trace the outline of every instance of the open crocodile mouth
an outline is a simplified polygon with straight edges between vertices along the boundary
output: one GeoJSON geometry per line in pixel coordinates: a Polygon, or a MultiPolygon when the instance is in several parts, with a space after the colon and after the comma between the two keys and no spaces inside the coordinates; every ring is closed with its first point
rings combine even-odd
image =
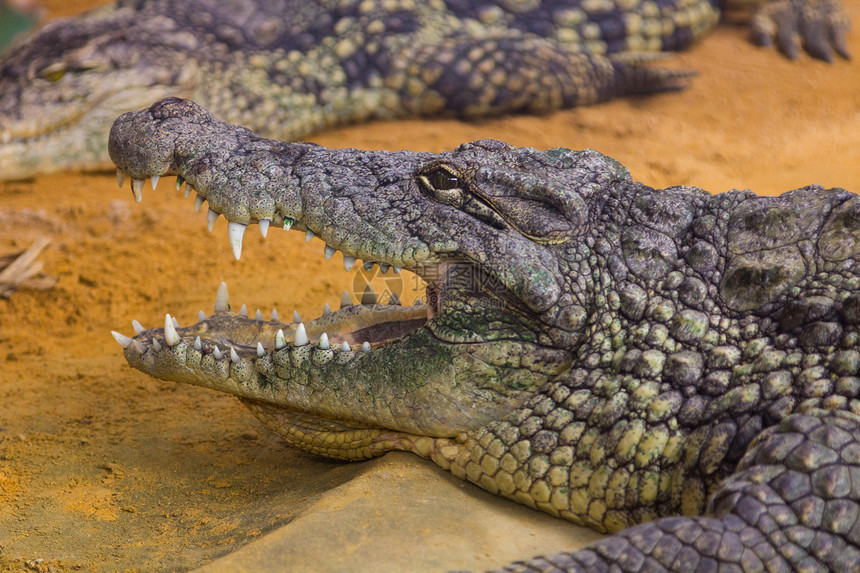
{"type": "MultiPolygon", "coordinates": [[[[221,283],[215,296],[214,313],[207,315],[200,310],[197,324],[181,327],[176,319],[167,314],[163,329],[145,329],[137,320],[132,323],[137,337],[131,338],[117,332],[111,333],[124,348],[145,355],[150,348],[159,353],[164,346],[171,347],[184,342],[206,356],[239,362],[245,357],[254,360],[283,349],[307,347],[312,351],[325,351],[343,355],[341,359],[371,350],[403,338],[428,324],[439,311],[443,291],[450,287],[448,280],[458,261],[442,261],[422,264],[407,268],[426,281],[425,295],[410,306],[402,306],[397,292],[387,293],[387,300],[383,303],[368,283],[355,302],[348,291],[342,291],[339,310],[334,310],[326,303],[320,317],[305,322],[296,310],[289,321],[283,321],[275,308],[267,317],[258,309],[252,316],[244,304],[237,312],[230,305],[227,284],[221,283]]],[[[257,224],[264,238],[272,226],[303,232],[307,242],[316,236],[300,222],[276,214],[273,218],[250,221],[257,224]]],[[[381,275],[398,276],[402,269],[390,264],[359,260],[343,253],[344,270],[350,271],[362,264],[365,271],[373,271],[377,264],[381,275]]],[[[246,224],[228,222],[228,235],[234,256],[240,258],[246,224]]],[[[131,186],[135,201],[141,201],[145,180],[132,178],[131,186]]],[[[185,198],[189,197],[196,190],[180,176],[175,182],[178,191],[185,182],[185,198]]],[[[220,214],[210,208],[207,217],[208,227],[211,233],[220,214]]],[[[198,193],[195,200],[195,213],[205,204],[206,199],[198,193]]],[[[324,256],[330,260],[337,251],[326,244],[324,256]]],[[[118,169],[117,182],[121,188],[125,183],[126,175],[118,169]]],[[[150,179],[153,190],[158,184],[160,177],[155,176],[150,179]]]]}
{"type": "MultiPolygon", "coordinates": [[[[344,411],[344,396],[378,385],[374,372],[401,368],[404,360],[422,361],[432,369],[449,370],[449,358],[429,341],[444,345],[455,341],[433,331],[447,289],[457,289],[447,281],[461,272],[456,262],[443,260],[406,267],[426,279],[426,302],[420,299],[412,306],[402,306],[396,294],[383,303],[368,285],[356,302],[348,292],[343,293],[338,311],[326,304],[320,317],[306,322],[295,311],[290,322],[282,320],[275,309],[266,317],[261,310],[249,312],[244,304],[237,312],[231,307],[226,283],[219,286],[215,297],[214,312],[209,315],[200,310],[197,323],[183,327],[168,313],[162,327],[147,329],[134,320],[135,338],[112,332],[130,365],[158,378],[212,388],[236,395],[261,421],[293,445],[327,457],[352,460],[368,458],[392,449],[413,449],[419,435],[445,440],[480,422],[472,408],[458,406],[457,388],[449,395],[429,387],[421,391],[433,396],[439,409],[422,406],[407,417],[377,407],[381,403],[401,401],[396,387],[370,399],[360,399],[344,411]],[[349,371],[357,379],[335,375],[341,382],[328,377],[338,371],[349,371]],[[384,347],[394,348],[395,357],[379,350],[384,347]]],[[[265,238],[271,225],[305,232],[308,241],[315,235],[298,220],[278,218],[255,220],[265,238]]],[[[344,252],[344,267],[349,270],[362,263],[367,270],[378,263],[383,274],[393,276],[402,270],[386,263],[360,262],[344,252]]],[[[234,255],[239,259],[245,226],[230,222],[228,229],[234,255]]],[[[135,198],[141,201],[144,180],[131,180],[135,198]]],[[[220,215],[210,208],[209,230],[220,215]]],[[[324,256],[330,260],[336,251],[327,245],[324,256]]],[[[198,210],[206,200],[198,194],[195,205],[198,210]]],[[[121,187],[127,177],[118,170],[118,182],[121,187]]],[[[186,198],[195,190],[186,184],[186,198]]],[[[153,189],[160,177],[152,177],[153,189]]],[[[185,181],[179,177],[176,189],[185,181]]]]}

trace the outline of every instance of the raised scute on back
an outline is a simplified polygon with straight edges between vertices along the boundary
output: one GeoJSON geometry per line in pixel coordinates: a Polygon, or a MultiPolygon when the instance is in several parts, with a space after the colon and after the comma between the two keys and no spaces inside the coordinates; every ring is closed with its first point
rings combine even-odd
{"type": "Polygon", "coordinates": [[[848,259],[856,259],[860,253],[860,198],[852,194],[847,200],[832,210],[821,231],[818,243],[818,248],[825,259],[836,262],[848,259]]]}
{"type": "Polygon", "coordinates": [[[745,312],[756,310],[776,302],[786,295],[803,279],[817,270],[804,253],[822,238],[826,241],[822,228],[835,205],[847,200],[851,195],[841,190],[826,190],[819,186],[811,186],[786,193],[776,198],[748,198],[734,210],[728,223],[727,241],[728,263],[721,285],[722,296],[731,309],[745,312]]]}

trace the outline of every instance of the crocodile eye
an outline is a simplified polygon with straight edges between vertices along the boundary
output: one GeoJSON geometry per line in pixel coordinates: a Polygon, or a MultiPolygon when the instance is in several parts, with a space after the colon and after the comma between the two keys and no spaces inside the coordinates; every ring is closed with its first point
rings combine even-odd
{"type": "Polygon", "coordinates": [[[437,166],[429,170],[418,174],[417,181],[426,195],[431,198],[442,203],[458,207],[462,207],[465,200],[465,195],[460,177],[453,169],[442,166],[437,166]]]}
{"type": "Polygon", "coordinates": [[[438,191],[450,190],[460,187],[460,182],[457,176],[442,168],[438,168],[427,175],[427,179],[434,189],[438,191]]]}
{"type": "Polygon", "coordinates": [[[54,83],[63,78],[66,72],[66,69],[64,65],[59,63],[47,66],[38,72],[39,77],[48,81],[54,83]]]}

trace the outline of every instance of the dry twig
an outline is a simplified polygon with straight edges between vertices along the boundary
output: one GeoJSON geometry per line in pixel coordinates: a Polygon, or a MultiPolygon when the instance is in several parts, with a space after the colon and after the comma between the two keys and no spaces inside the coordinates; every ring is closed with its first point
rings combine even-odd
{"type": "Polygon", "coordinates": [[[36,260],[40,254],[50,243],[49,239],[42,237],[34,242],[29,248],[24,251],[0,256],[0,297],[9,298],[16,289],[23,287],[44,290],[52,288],[57,283],[57,278],[45,275],[41,273],[43,266],[41,261],[36,260]]]}

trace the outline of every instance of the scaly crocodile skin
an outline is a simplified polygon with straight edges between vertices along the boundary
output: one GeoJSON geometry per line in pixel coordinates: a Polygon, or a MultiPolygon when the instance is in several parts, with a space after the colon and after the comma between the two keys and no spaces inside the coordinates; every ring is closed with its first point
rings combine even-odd
{"type": "Polygon", "coordinates": [[[811,186],[771,198],[740,190],[714,195],[690,186],[657,190],[635,182],[619,163],[594,151],[519,149],[498,141],[478,141],[441,154],[330,149],[261,139],[246,129],[223,123],[192,102],[171,98],[119,118],[111,130],[110,154],[140,196],[143,178],[177,173],[209,204],[211,217],[225,216],[236,257],[248,224],[284,226],[325,240],[327,257],[340,249],[347,267],[363,261],[411,269],[427,280],[427,305],[407,307],[367,300],[302,324],[233,314],[222,286],[212,315],[182,329],[167,315],[164,328],[140,330],[133,339],[115,333],[131,365],[158,378],[196,384],[235,394],[271,428],[297,447],[334,458],[362,459],[393,450],[413,451],[494,493],[614,535],[586,549],[513,566],[511,570],[730,571],[857,571],[860,557],[860,197],[846,191],[811,186]]]}
{"type": "MultiPolygon", "coordinates": [[[[681,87],[687,74],[643,66],[653,52],[683,49],[718,21],[717,0],[426,1],[420,0],[127,0],[69,19],[55,21],[0,60],[0,179],[14,179],[62,169],[109,167],[105,139],[115,116],[168,96],[192,97],[225,120],[242,124],[273,138],[293,139],[328,126],[374,118],[440,114],[474,117],[521,111],[545,111],[633,93],[648,93],[681,87]]],[[[847,21],[836,0],[779,0],[765,4],[754,25],[759,42],[777,41],[782,50],[794,54],[800,37],[809,53],[831,60],[834,51],[846,57],[847,21]]]]}

